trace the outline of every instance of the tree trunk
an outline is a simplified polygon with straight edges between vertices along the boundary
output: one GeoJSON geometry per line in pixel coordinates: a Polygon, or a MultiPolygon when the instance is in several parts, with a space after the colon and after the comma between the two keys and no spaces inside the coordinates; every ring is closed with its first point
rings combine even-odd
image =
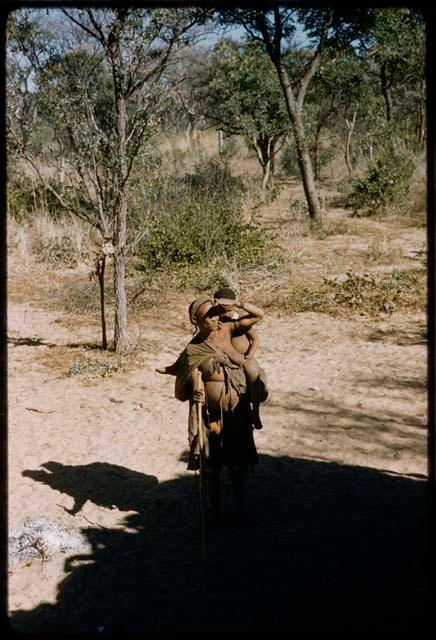
{"type": "MultiPolygon", "coordinates": [[[[115,321],[113,347],[118,354],[126,351],[129,345],[129,338],[127,330],[127,306],[125,286],[125,251],[128,203],[127,184],[127,114],[123,83],[123,61],[121,53],[121,23],[118,22],[112,33],[110,54],[114,85],[114,93],[116,108],[116,127],[118,152],[117,179],[118,196],[115,203],[114,258],[115,321]]],[[[118,10],[121,14],[124,10],[118,10]]]]}
{"type": "Polygon", "coordinates": [[[319,181],[320,177],[320,157],[321,147],[320,143],[321,141],[321,137],[322,125],[318,124],[315,135],[314,154],[314,175],[315,181],[319,181]]]}
{"type": "Polygon", "coordinates": [[[64,157],[62,157],[61,160],[61,164],[59,176],[60,187],[60,191],[61,195],[64,195],[64,191],[65,175],[64,157]]]}
{"type": "Polygon", "coordinates": [[[189,147],[191,146],[191,141],[192,123],[190,119],[189,119],[185,130],[185,134],[186,146],[189,147]]]}
{"type": "Polygon", "coordinates": [[[305,132],[301,107],[297,105],[287,73],[279,59],[273,60],[276,67],[281,85],[283,90],[286,105],[292,124],[297,153],[298,162],[302,178],[304,190],[309,212],[309,217],[320,224],[322,223],[322,211],[315,183],[312,165],[305,132]]]}
{"type": "Polygon", "coordinates": [[[309,211],[310,218],[318,222],[322,222],[322,212],[315,183],[310,155],[308,150],[305,132],[301,113],[297,112],[294,115],[293,128],[297,151],[297,156],[303,183],[304,190],[309,211]]]}
{"type": "Polygon", "coordinates": [[[351,177],[352,179],[353,169],[351,158],[351,142],[356,120],[357,112],[358,111],[354,111],[351,123],[346,117],[345,120],[347,128],[347,135],[345,149],[345,159],[350,179],[351,177]]]}
{"type": "Polygon", "coordinates": [[[268,187],[271,174],[271,168],[272,154],[274,150],[274,142],[272,139],[265,136],[260,136],[258,139],[257,136],[253,136],[252,141],[253,145],[258,157],[259,162],[262,168],[262,190],[265,191],[268,187]]]}
{"type": "Polygon", "coordinates": [[[424,146],[426,134],[425,119],[424,111],[425,103],[425,93],[424,84],[420,83],[420,90],[421,88],[420,94],[417,99],[417,107],[416,112],[417,116],[416,135],[417,142],[420,147],[424,146]]]}
{"type": "Polygon", "coordinates": [[[126,107],[124,98],[120,95],[117,100],[117,127],[119,158],[119,167],[121,180],[118,204],[116,215],[116,223],[114,249],[114,274],[115,308],[114,348],[117,353],[121,353],[127,349],[129,343],[129,339],[127,329],[127,306],[125,286],[125,251],[127,220],[127,210],[128,206],[127,195],[127,186],[124,181],[127,173],[126,158],[126,107]]]}
{"type": "Polygon", "coordinates": [[[390,87],[387,78],[385,65],[382,65],[380,71],[380,75],[382,91],[385,102],[386,112],[386,118],[389,123],[392,117],[392,99],[390,91],[390,87]]]}
{"type": "Polygon", "coordinates": [[[125,287],[125,268],[124,253],[119,247],[115,247],[114,258],[114,278],[115,300],[115,321],[113,347],[118,354],[126,351],[129,345],[129,338],[127,330],[127,305],[125,287]]]}
{"type": "Polygon", "coordinates": [[[224,151],[224,145],[223,132],[222,130],[218,130],[218,151],[220,155],[222,155],[224,151]]]}
{"type": "Polygon", "coordinates": [[[268,159],[263,167],[263,172],[262,187],[263,191],[266,191],[268,187],[269,183],[271,164],[271,159],[268,159]]]}
{"type": "Polygon", "coordinates": [[[100,300],[101,324],[102,332],[102,346],[103,350],[107,350],[107,334],[106,329],[105,306],[105,293],[104,289],[105,269],[106,256],[104,254],[98,256],[95,263],[96,265],[96,271],[98,279],[99,284],[100,300]]]}
{"type": "Polygon", "coordinates": [[[271,153],[270,168],[270,172],[271,178],[274,178],[275,176],[275,144],[273,141],[271,148],[271,153]]]}

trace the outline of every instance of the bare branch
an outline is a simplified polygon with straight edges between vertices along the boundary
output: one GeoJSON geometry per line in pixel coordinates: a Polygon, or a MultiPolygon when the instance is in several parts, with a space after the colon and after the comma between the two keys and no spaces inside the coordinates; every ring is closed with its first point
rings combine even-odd
{"type": "Polygon", "coordinates": [[[168,46],[164,55],[150,71],[143,76],[143,78],[135,83],[134,84],[132,80],[133,76],[130,76],[128,83],[126,92],[126,96],[130,96],[142,87],[154,76],[156,82],[159,80],[165,68],[167,62],[171,55],[176,42],[176,38],[174,37],[168,46]]]}
{"type": "Polygon", "coordinates": [[[94,32],[90,29],[84,24],[78,20],[65,9],[61,9],[62,12],[74,23],[85,31],[95,39],[101,42],[99,35],[94,32]]]}
{"type": "Polygon", "coordinates": [[[32,168],[42,184],[56,199],[63,208],[70,213],[87,221],[87,222],[101,231],[100,225],[93,219],[77,209],[72,208],[64,199],[60,193],[45,179],[36,163],[26,149],[24,148],[15,132],[12,128],[8,128],[14,138],[21,154],[27,161],[32,168]]]}
{"type": "Polygon", "coordinates": [[[86,12],[92,24],[96,30],[97,34],[96,38],[103,46],[105,49],[107,46],[107,39],[105,35],[97,21],[92,11],[92,9],[88,8],[87,7],[86,12]]]}

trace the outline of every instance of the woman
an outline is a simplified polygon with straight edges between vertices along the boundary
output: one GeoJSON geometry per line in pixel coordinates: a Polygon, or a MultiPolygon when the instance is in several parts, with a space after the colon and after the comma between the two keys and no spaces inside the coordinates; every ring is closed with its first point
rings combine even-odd
{"type": "MultiPolygon", "coordinates": [[[[189,439],[191,454],[189,469],[198,469],[198,446],[197,427],[193,410],[194,402],[202,402],[205,431],[206,474],[208,485],[211,524],[217,524],[219,516],[220,473],[223,465],[227,466],[234,487],[238,516],[241,521],[243,514],[245,470],[259,462],[253,436],[252,417],[244,370],[237,364],[233,363],[225,352],[227,346],[231,338],[231,324],[220,322],[219,318],[224,300],[216,303],[210,298],[203,296],[193,301],[189,308],[190,319],[196,328],[196,335],[184,351],[176,380],[176,397],[181,400],[190,399],[189,439]]],[[[264,312],[247,302],[242,308],[248,313],[238,327],[238,331],[249,328],[263,317],[264,312]]]]}

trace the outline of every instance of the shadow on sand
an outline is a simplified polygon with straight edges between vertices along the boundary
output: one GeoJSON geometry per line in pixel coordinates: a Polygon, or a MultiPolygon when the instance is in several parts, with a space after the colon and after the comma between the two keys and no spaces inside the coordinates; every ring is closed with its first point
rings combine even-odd
{"type": "Polygon", "coordinates": [[[155,477],[105,463],[66,467],[53,461],[45,463],[45,471],[25,471],[25,475],[74,497],[76,514],[87,499],[97,504],[137,512],[124,517],[126,529],[82,528],[92,546],[92,554],[68,559],[65,564],[66,576],[59,585],[56,604],[43,603],[32,610],[10,612],[11,627],[20,632],[152,632],[333,631],[423,631],[425,627],[427,587],[426,495],[428,483],[371,469],[302,459],[261,455],[259,465],[247,482],[247,504],[254,523],[249,528],[239,529],[233,521],[233,502],[228,478],[223,476],[223,523],[221,529],[208,535],[208,581],[204,575],[202,562],[200,509],[195,479],[187,475],[159,484],[155,477]]]}

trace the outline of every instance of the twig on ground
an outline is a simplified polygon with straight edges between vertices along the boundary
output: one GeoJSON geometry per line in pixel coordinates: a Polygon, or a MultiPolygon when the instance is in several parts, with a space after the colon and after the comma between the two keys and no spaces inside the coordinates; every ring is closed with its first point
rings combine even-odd
{"type": "Polygon", "coordinates": [[[97,526],[103,529],[109,530],[108,529],[108,527],[106,527],[95,522],[89,520],[86,516],[82,515],[81,517],[87,521],[89,523],[94,526],[97,526]]]}

